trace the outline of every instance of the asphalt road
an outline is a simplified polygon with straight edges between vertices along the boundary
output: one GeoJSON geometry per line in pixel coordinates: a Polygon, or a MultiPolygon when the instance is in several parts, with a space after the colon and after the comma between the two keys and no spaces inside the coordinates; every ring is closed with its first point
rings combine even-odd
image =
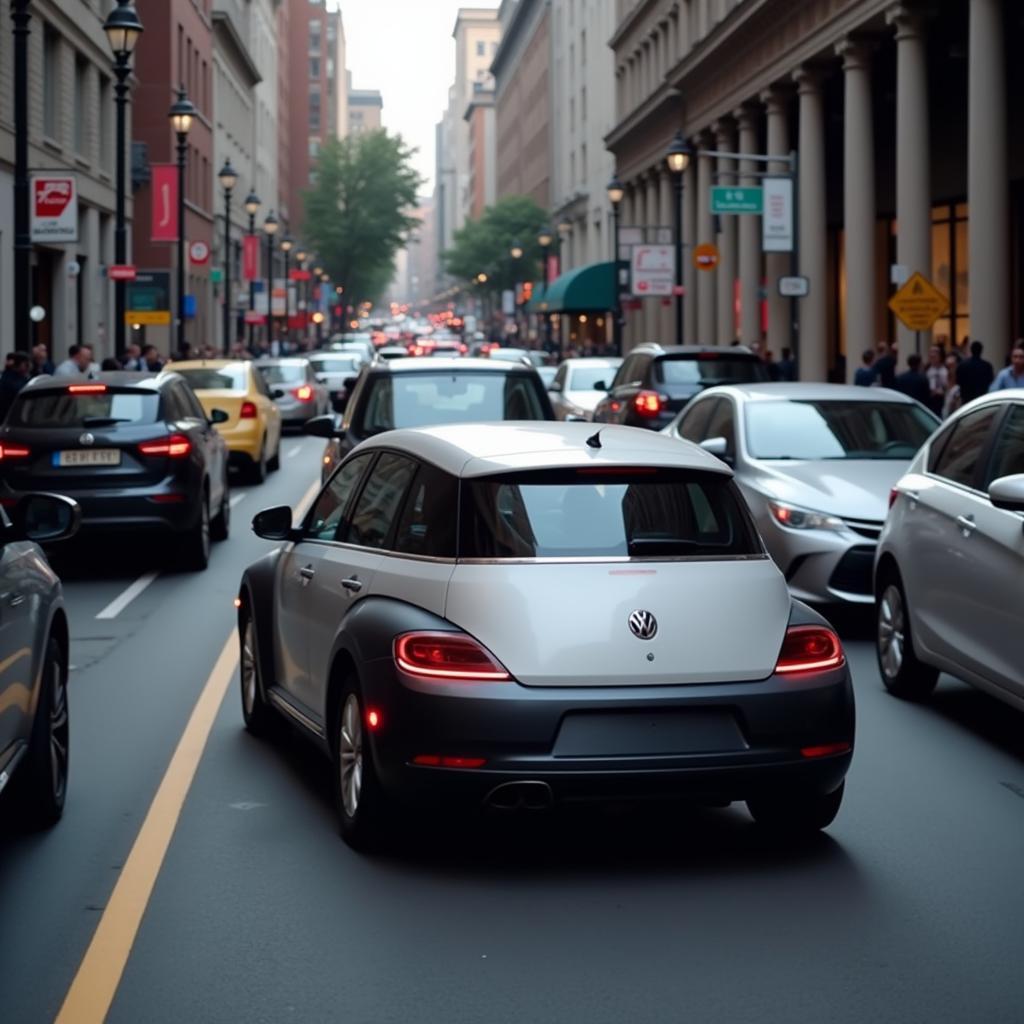
{"type": "MultiPolygon", "coordinates": [[[[110,1009],[111,1022],[310,1022],[454,1024],[654,1022],[1015,1022],[1024,1021],[1024,716],[948,679],[927,708],[901,704],[883,693],[874,662],[868,618],[844,615],[840,621],[854,673],[858,702],[858,745],[841,815],[825,836],[803,847],[770,846],[740,809],[598,808],[501,821],[464,817],[419,820],[387,857],[359,857],[338,838],[324,762],[298,739],[258,742],[242,731],[236,675],[219,710],[110,1009]]],[[[0,1022],[27,1024],[56,1018],[195,705],[232,630],[236,587],[242,568],[271,546],[250,535],[247,522],[261,506],[298,502],[317,475],[320,441],[286,440],[282,470],[260,488],[238,488],[231,540],[217,546],[206,574],[161,573],[112,617],[98,618],[135,581],[158,566],[157,553],[136,547],[62,562],[72,633],[72,775],[64,820],[47,835],[0,837],[0,1022]]]]}

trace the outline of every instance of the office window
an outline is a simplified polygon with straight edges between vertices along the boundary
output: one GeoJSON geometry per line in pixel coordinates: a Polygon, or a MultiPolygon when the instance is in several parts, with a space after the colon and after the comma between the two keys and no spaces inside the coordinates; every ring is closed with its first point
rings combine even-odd
{"type": "Polygon", "coordinates": [[[311,56],[309,60],[309,77],[313,80],[319,80],[320,76],[320,58],[311,56]]]}
{"type": "Polygon", "coordinates": [[[309,138],[309,157],[314,160],[318,158],[322,141],[318,138],[309,138]]]}
{"type": "Polygon", "coordinates": [[[486,44],[482,41],[478,41],[476,44],[476,55],[479,57],[483,57],[486,52],[486,44]]]}
{"type": "Polygon", "coordinates": [[[100,167],[109,172],[113,168],[115,153],[115,143],[113,135],[113,101],[111,80],[105,75],[101,74],[99,88],[99,137],[98,142],[100,167]]]}
{"type": "Polygon", "coordinates": [[[89,156],[88,149],[87,114],[89,63],[82,55],[76,55],[75,64],[74,115],[73,129],[74,133],[74,146],[76,154],[83,156],[89,156]]]}
{"type": "Polygon", "coordinates": [[[321,23],[317,20],[309,22],[309,53],[318,55],[321,51],[321,23]]]}
{"type": "Polygon", "coordinates": [[[580,40],[580,58],[581,66],[585,66],[587,58],[587,46],[586,44],[587,36],[585,28],[581,33],[580,40]]]}
{"type": "Polygon", "coordinates": [[[321,95],[318,88],[311,88],[309,96],[309,127],[311,131],[319,131],[321,124],[321,95]]]}
{"type": "Polygon", "coordinates": [[[43,134],[49,138],[59,141],[59,132],[60,36],[51,26],[45,25],[43,35],[43,134]]]}

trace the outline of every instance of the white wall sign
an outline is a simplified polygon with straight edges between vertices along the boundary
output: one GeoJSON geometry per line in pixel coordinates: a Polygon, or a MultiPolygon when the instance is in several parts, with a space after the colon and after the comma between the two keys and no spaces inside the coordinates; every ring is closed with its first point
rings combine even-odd
{"type": "Polygon", "coordinates": [[[77,182],[74,175],[40,171],[30,174],[30,184],[31,242],[73,243],[78,241],[78,201],[77,182]]]}
{"type": "Polygon", "coordinates": [[[792,252],[794,247],[793,212],[793,183],[791,178],[765,178],[763,182],[763,217],[762,221],[763,235],[763,252],[792,252]]]}
{"type": "Polygon", "coordinates": [[[631,274],[632,294],[637,297],[654,296],[672,296],[675,279],[675,248],[670,245],[634,245],[631,250],[631,274]]]}
{"type": "Polygon", "coordinates": [[[809,279],[804,276],[785,276],[778,279],[778,289],[780,296],[794,298],[799,298],[806,297],[809,293],[809,279]]]}

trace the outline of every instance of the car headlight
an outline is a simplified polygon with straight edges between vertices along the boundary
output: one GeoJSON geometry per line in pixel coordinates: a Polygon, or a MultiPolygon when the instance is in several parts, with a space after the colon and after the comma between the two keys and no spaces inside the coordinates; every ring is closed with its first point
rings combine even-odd
{"type": "Polygon", "coordinates": [[[769,499],[767,503],[773,518],[779,525],[789,528],[801,530],[820,529],[838,531],[845,529],[845,524],[841,518],[824,513],[806,509],[769,499]]]}

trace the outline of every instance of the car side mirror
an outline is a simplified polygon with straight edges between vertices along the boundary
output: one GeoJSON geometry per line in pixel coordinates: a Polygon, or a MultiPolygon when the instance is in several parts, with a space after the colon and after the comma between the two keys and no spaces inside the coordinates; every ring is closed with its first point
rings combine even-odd
{"type": "Polygon", "coordinates": [[[81,509],[78,503],[71,499],[61,495],[42,493],[25,495],[11,511],[12,535],[10,539],[31,541],[38,543],[53,543],[68,539],[78,531],[81,521],[81,509]]]}
{"type": "Polygon", "coordinates": [[[700,442],[699,447],[710,454],[729,464],[733,463],[733,459],[728,450],[729,447],[727,439],[719,436],[706,439],[700,442]]]}
{"type": "Polygon", "coordinates": [[[323,373],[317,373],[315,376],[316,381],[320,384],[327,383],[328,379],[327,375],[323,373]]]}
{"type": "Polygon", "coordinates": [[[593,385],[593,390],[598,391],[607,392],[609,389],[608,384],[604,380],[600,380],[593,385]]]}
{"type": "Polygon", "coordinates": [[[252,530],[260,538],[275,541],[288,541],[296,538],[298,532],[292,527],[293,513],[290,506],[277,506],[260,511],[252,520],[252,530]]]}
{"type": "Polygon", "coordinates": [[[229,414],[225,411],[221,409],[212,409],[209,418],[209,422],[214,425],[228,422],[230,418],[229,414]]]}
{"type": "Polygon", "coordinates": [[[1024,512],[1024,474],[1016,474],[1002,477],[992,482],[989,488],[989,498],[993,506],[1000,509],[1017,512],[1024,512]]]}
{"type": "Polygon", "coordinates": [[[561,382],[553,381],[548,386],[547,390],[552,393],[561,393],[563,390],[563,386],[561,382]]]}
{"type": "Polygon", "coordinates": [[[276,400],[279,399],[284,398],[286,393],[283,389],[279,388],[273,388],[270,393],[272,398],[276,400]]]}
{"type": "Polygon", "coordinates": [[[330,440],[344,438],[346,431],[338,426],[335,416],[331,414],[311,418],[304,424],[303,431],[306,435],[318,437],[330,440]]]}

